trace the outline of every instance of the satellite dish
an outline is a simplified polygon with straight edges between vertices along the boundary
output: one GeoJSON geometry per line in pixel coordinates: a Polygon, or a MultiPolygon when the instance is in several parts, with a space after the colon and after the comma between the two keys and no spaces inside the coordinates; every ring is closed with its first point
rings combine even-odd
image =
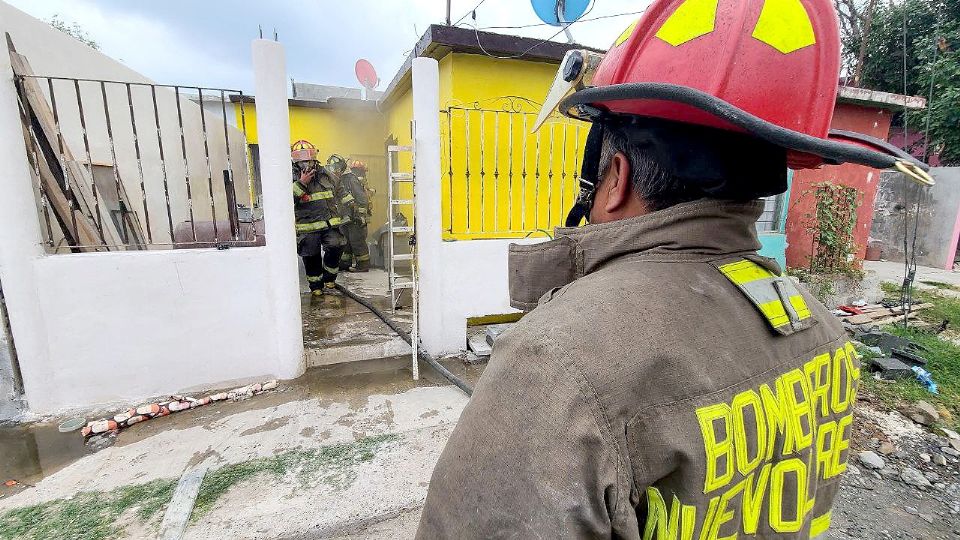
{"type": "Polygon", "coordinates": [[[532,6],[537,16],[545,23],[554,26],[563,26],[577,20],[584,14],[590,3],[590,0],[531,0],[532,6]]]}
{"type": "Polygon", "coordinates": [[[361,85],[368,91],[369,91],[377,87],[380,82],[375,69],[369,61],[361,58],[355,63],[355,70],[356,76],[361,85]]]}

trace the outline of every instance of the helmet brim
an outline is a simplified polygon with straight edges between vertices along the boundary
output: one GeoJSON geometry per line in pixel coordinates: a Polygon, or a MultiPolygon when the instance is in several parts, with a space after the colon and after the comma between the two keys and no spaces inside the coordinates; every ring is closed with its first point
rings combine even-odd
{"type": "Polygon", "coordinates": [[[820,161],[831,164],[852,163],[880,169],[894,168],[906,173],[919,183],[932,185],[933,181],[927,173],[929,167],[904,151],[878,139],[850,132],[834,132],[831,136],[837,140],[824,139],[798,132],[773,124],[703,91],[675,84],[652,83],[630,83],[581,89],[564,98],[558,108],[562,114],[585,121],[603,121],[604,116],[624,116],[624,114],[609,111],[596,105],[619,101],[653,100],[674,102],[695,108],[715,117],[725,124],[753,135],[763,140],[792,152],[817,156],[820,161]]]}

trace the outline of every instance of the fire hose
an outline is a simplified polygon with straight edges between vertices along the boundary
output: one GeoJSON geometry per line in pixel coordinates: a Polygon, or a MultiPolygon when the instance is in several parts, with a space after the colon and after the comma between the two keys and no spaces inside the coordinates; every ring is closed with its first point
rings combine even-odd
{"type": "Polygon", "coordinates": [[[464,392],[467,396],[471,396],[473,392],[473,388],[466,382],[451,372],[430,356],[420,350],[418,345],[413,344],[409,333],[404,330],[394,321],[373,305],[367,300],[357,295],[338,282],[335,286],[340,292],[363,306],[374,314],[404,340],[408,344],[412,347],[417,347],[417,357],[428,364],[441,375],[464,392]]]}

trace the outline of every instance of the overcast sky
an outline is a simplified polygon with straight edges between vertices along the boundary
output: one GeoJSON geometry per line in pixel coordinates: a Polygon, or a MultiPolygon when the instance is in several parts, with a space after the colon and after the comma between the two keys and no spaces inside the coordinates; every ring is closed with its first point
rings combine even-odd
{"type": "MultiPolygon", "coordinates": [[[[230,0],[174,0],[152,1],[109,0],[3,0],[44,21],[56,14],[66,23],[77,23],[101,46],[101,51],[160,83],[198,85],[252,91],[250,40],[258,36],[258,24],[263,27],[265,38],[276,29],[286,49],[289,75],[298,81],[359,87],[354,74],[354,64],[361,56],[370,60],[378,70],[383,90],[429,24],[445,22],[445,0],[230,0]]],[[[539,23],[528,0],[486,0],[476,11],[478,27],[527,25],[539,23]]],[[[570,29],[578,43],[606,49],[637,14],[575,23],[570,29]]],[[[642,10],[650,0],[598,0],[583,19],[642,10]]],[[[555,27],[541,26],[532,28],[491,30],[498,32],[546,39],[558,31],[555,27]]],[[[480,0],[451,0],[454,21],[474,7],[480,0]]],[[[460,25],[475,23],[469,15],[460,25]]],[[[554,40],[565,41],[562,33],[554,40]]]]}

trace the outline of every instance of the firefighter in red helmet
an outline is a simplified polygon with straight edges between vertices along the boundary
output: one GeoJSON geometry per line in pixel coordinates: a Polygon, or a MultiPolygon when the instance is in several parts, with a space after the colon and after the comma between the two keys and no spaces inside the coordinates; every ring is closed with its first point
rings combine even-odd
{"type": "Polygon", "coordinates": [[[367,223],[369,219],[369,200],[364,183],[357,171],[365,172],[365,166],[359,161],[349,162],[341,156],[335,154],[328,157],[327,168],[335,174],[339,185],[343,192],[343,196],[340,201],[343,223],[341,230],[347,241],[340,260],[340,269],[355,272],[369,272],[370,253],[367,244],[367,223]]]}
{"type": "Polygon", "coordinates": [[[498,339],[491,358],[434,470],[417,538],[582,538],[673,539],[754,537],[799,539],[826,538],[833,503],[849,456],[854,402],[861,374],[858,356],[835,317],[770,259],[760,255],[756,224],[765,198],[787,190],[787,169],[848,162],[900,170],[919,183],[931,183],[923,165],[883,142],[828,130],[837,92],[839,48],[837,17],[830,0],[655,0],[642,17],[619,36],[602,59],[586,51],[568,51],[546,102],[540,122],[558,105],[562,114],[593,122],[584,152],[581,197],[553,241],[510,247],[510,304],[529,313],[498,339]]]}
{"type": "Polygon", "coordinates": [[[336,294],[335,283],[339,270],[339,263],[346,240],[340,231],[341,213],[338,203],[343,195],[338,184],[330,173],[319,164],[317,147],[307,141],[301,140],[294,143],[291,148],[293,182],[292,187],[296,225],[298,254],[302,257],[310,290],[314,296],[319,297],[325,294],[336,294]]]}

